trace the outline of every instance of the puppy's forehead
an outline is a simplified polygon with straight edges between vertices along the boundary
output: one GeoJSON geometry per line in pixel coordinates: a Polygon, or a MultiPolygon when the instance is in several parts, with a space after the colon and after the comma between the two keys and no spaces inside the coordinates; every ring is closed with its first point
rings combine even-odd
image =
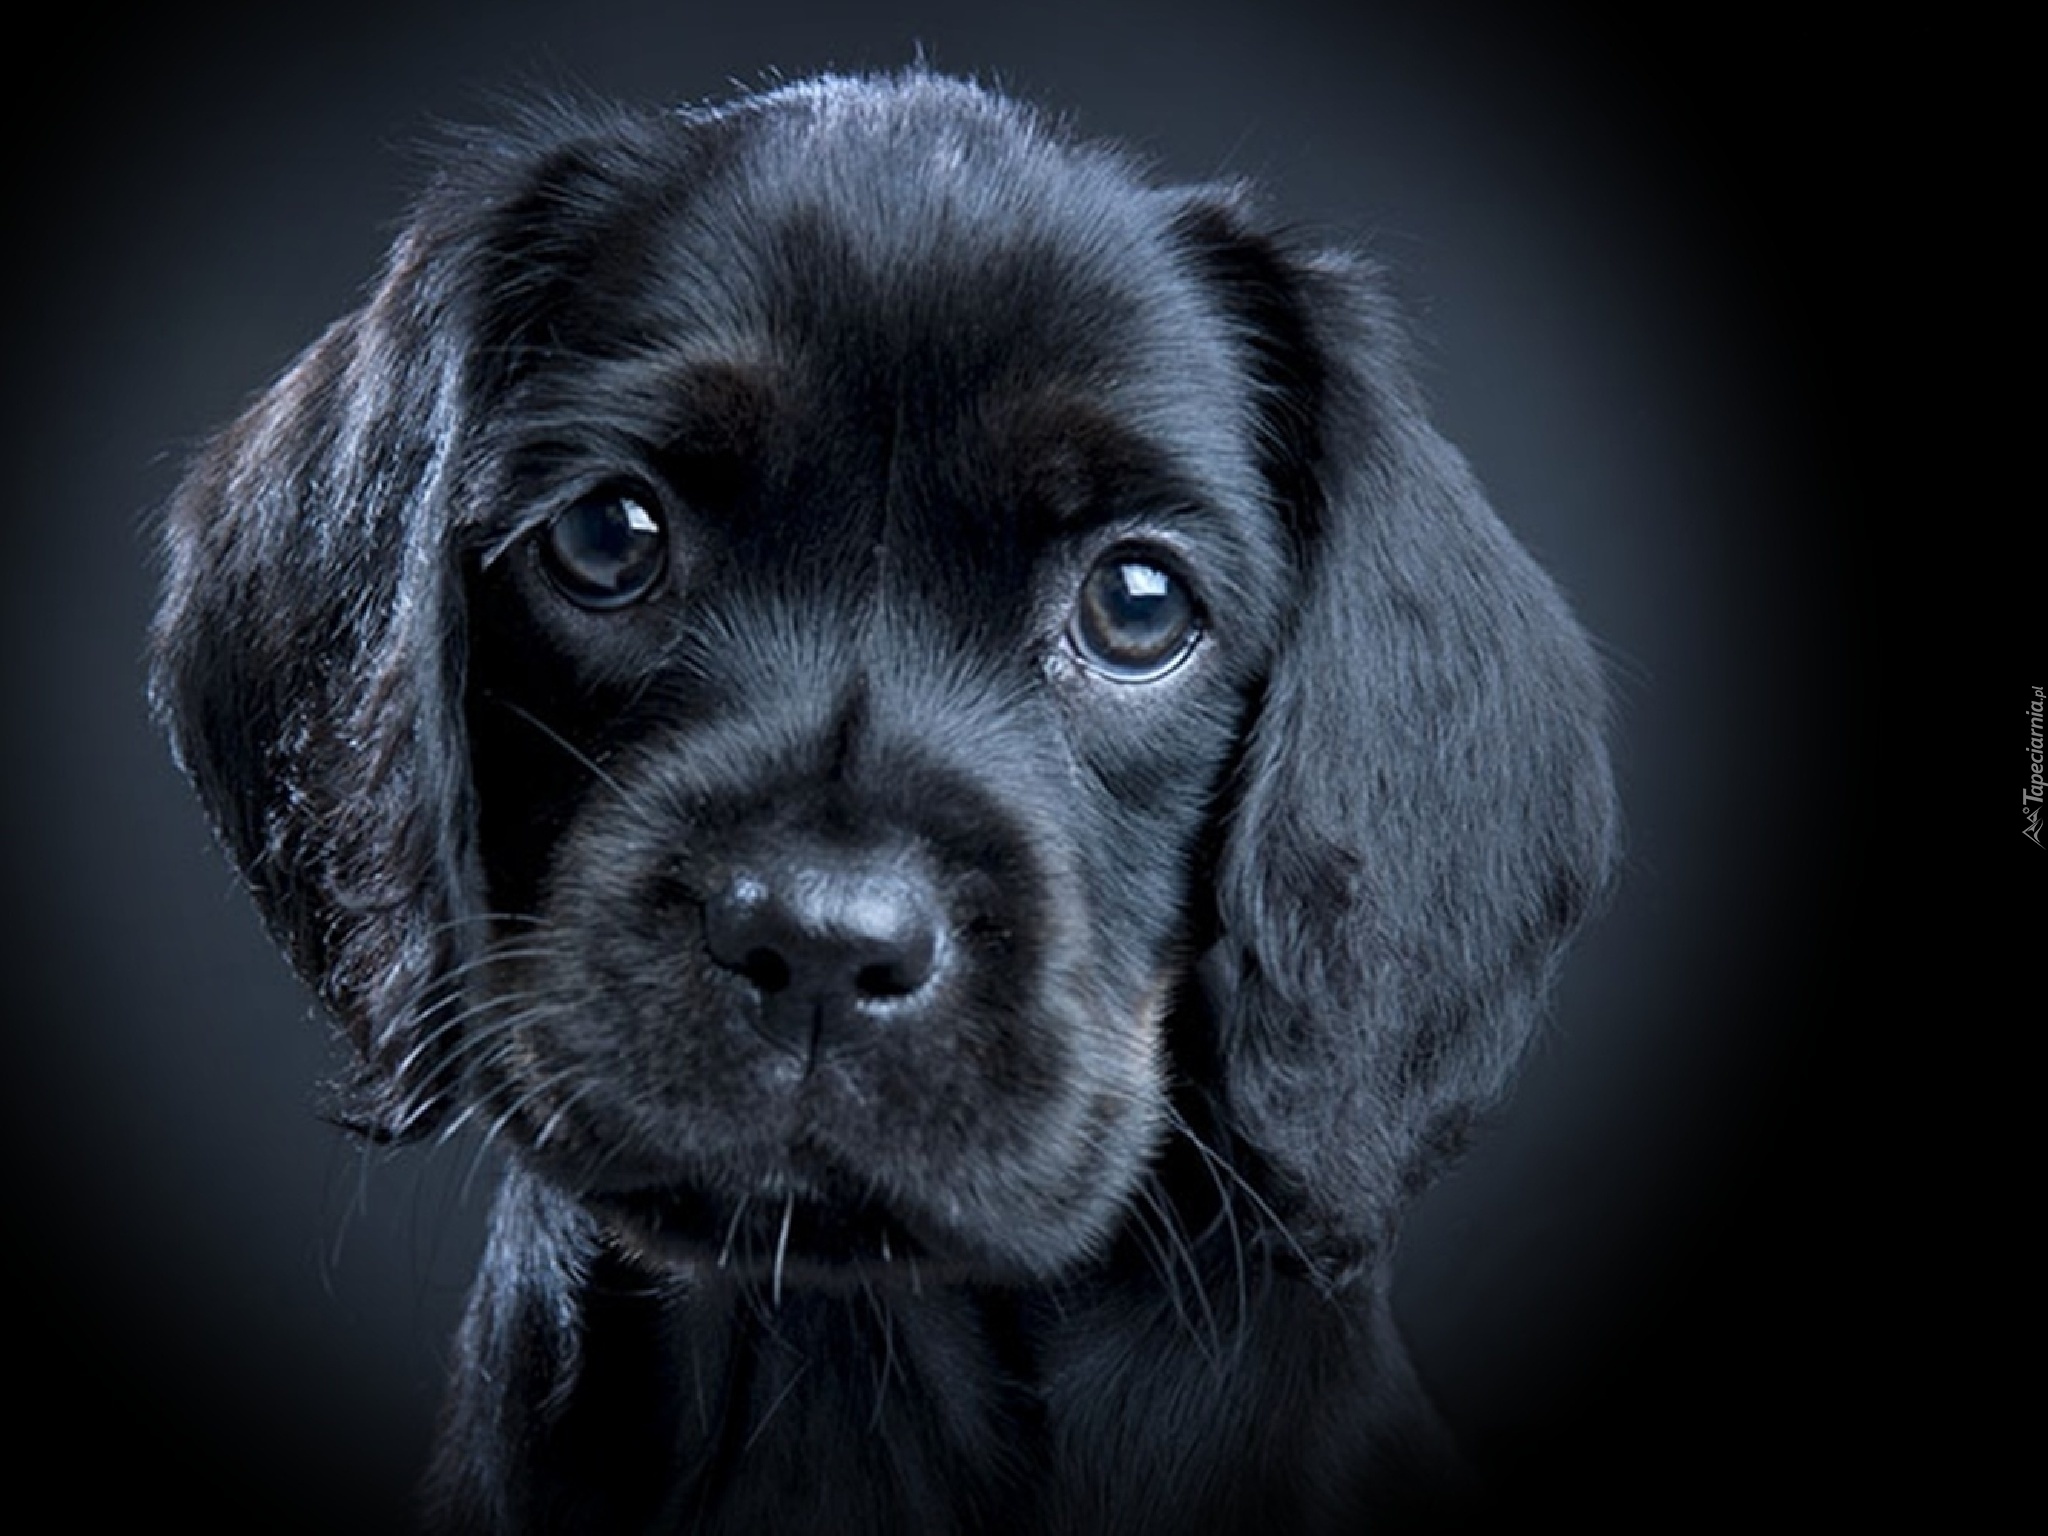
{"type": "Polygon", "coordinates": [[[1234,496],[1247,453],[1248,407],[1229,325],[1173,232],[1183,194],[1150,187],[1120,154],[1064,140],[1022,109],[951,82],[918,80],[885,85],[825,82],[778,94],[728,113],[676,114],[661,125],[666,152],[641,156],[581,232],[577,282],[566,286],[546,331],[617,358],[622,338],[632,367],[688,386],[708,373],[740,372],[766,386],[765,394],[868,415],[878,427],[913,423],[933,429],[1026,405],[1035,423],[1056,418],[1041,402],[1084,400],[1158,446],[1188,476],[1234,496]]]}
{"type": "Polygon", "coordinates": [[[1017,109],[976,96],[901,91],[801,98],[764,116],[737,155],[691,204],[680,237],[700,251],[742,247],[725,272],[743,281],[722,293],[743,320],[805,343],[863,340],[870,354],[971,380],[977,367],[1046,367],[1063,359],[1079,370],[1146,343],[1150,331],[1192,342],[1201,320],[1174,301],[1189,298],[1165,235],[1166,200],[1142,186],[1123,160],[1105,151],[1058,141],[1017,109]]]}

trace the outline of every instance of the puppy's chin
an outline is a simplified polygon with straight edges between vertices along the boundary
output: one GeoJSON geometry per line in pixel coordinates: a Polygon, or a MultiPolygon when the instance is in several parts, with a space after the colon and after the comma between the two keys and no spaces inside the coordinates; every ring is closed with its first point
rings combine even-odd
{"type": "Polygon", "coordinates": [[[630,1171],[613,1157],[602,1175],[575,1166],[559,1152],[518,1151],[519,1161],[588,1210],[618,1250],[645,1267],[694,1279],[723,1279],[770,1288],[908,1287],[953,1282],[1008,1284],[1052,1281],[1085,1265],[1110,1242],[1156,1150],[1149,1139],[1132,1139],[1125,1159],[1098,1169],[1094,1178],[1068,1196],[993,1208],[972,1198],[965,1179],[891,1192],[848,1162],[798,1147],[747,1173],[727,1161],[715,1172],[684,1172],[677,1161],[658,1173],[650,1162],[630,1171]]]}
{"type": "Polygon", "coordinates": [[[960,1282],[1013,1283],[1047,1279],[1044,1252],[1004,1252],[969,1239],[966,1235],[907,1220],[879,1201],[852,1190],[768,1193],[736,1198],[679,1188],[585,1197],[617,1248],[644,1266],[700,1280],[721,1278],[780,1294],[784,1289],[909,1288],[960,1282]]]}

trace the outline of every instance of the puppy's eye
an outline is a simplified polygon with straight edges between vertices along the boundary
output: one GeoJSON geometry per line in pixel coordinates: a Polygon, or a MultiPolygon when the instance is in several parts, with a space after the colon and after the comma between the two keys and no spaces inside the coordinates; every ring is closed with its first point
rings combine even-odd
{"type": "Polygon", "coordinates": [[[1197,607],[1185,583],[1164,568],[1126,552],[1108,556],[1093,568],[1082,585],[1070,628],[1071,643],[1082,661],[1094,671],[1119,682],[1150,682],[1165,675],[1179,665],[1192,650],[1201,633],[1197,607]]]}
{"type": "Polygon", "coordinates": [[[653,507],[652,498],[629,488],[614,487],[587,495],[557,514],[542,532],[539,547],[542,562],[553,584],[571,601],[590,610],[609,610],[633,603],[651,591],[666,569],[668,533],[653,507]]]}

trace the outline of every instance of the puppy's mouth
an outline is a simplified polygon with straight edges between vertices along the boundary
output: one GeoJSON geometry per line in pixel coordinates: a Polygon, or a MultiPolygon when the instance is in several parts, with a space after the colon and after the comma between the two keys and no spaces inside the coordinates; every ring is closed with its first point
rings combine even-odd
{"type": "Polygon", "coordinates": [[[718,1276],[767,1287],[777,1295],[785,1288],[830,1288],[895,1283],[912,1286],[989,1274],[990,1265],[974,1262],[954,1245],[932,1241],[871,1196],[849,1188],[760,1193],[736,1198],[692,1189],[662,1188],[584,1197],[622,1249],[643,1263],[700,1278],[718,1276]]]}

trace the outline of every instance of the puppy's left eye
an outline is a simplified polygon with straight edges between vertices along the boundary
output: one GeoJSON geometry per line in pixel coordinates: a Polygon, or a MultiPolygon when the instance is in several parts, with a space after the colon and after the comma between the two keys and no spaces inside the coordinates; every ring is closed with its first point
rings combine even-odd
{"type": "Polygon", "coordinates": [[[619,609],[644,597],[659,582],[667,563],[667,533],[650,497],[631,488],[615,487],[589,494],[559,512],[542,531],[539,548],[543,565],[556,587],[575,604],[593,610],[619,609]]]}
{"type": "Polygon", "coordinates": [[[1093,568],[1081,587],[1070,627],[1070,640],[1081,660],[1095,672],[1121,683],[1153,682],[1176,668],[1191,652],[1201,633],[1199,612],[1186,583],[1162,566],[1129,553],[1109,555],[1093,568]]]}

